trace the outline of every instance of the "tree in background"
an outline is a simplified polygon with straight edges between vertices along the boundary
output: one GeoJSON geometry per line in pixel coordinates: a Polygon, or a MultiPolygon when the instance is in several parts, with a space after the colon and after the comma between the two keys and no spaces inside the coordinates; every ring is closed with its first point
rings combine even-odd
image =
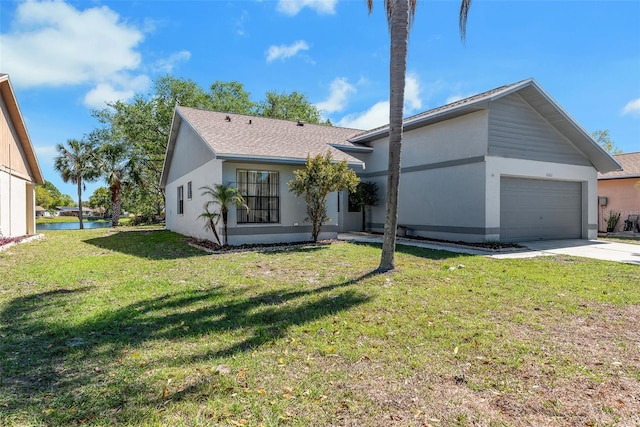
{"type": "Polygon", "coordinates": [[[109,105],[109,108],[98,111],[94,111],[94,115],[103,126],[101,130],[109,133],[111,138],[128,145],[131,157],[135,158],[137,176],[140,177],[140,185],[132,187],[127,195],[130,202],[134,200],[144,216],[153,217],[162,213],[165,202],[164,192],[160,185],[160,178],[174,110],[176,104],[199,108],[209,108],[210,100],[205,91],[193,81],[180,79],[168,75],[158,78],[154,83],[153,92],[146,95],[137,94],[131,102],[118,101],[109,105]]]}
{"type": "Polygon", "coordinates": [[[56,202],[55,207],[59,206],[66,207],[73,206],[75,203],[73,199],[70,195],[66,194],[61,194],[60,198],[55,200],[57,201],[56,202]]]}
{"type": "Polygon", "coordinates": [[[112,205],[111,197],[111,193],[107,187],[100,187],[95,189],[93,193],[89,198],[88,202],[90,207],[95,210],[99,211],[105,216],[109,216],[112,205]]]}
{"type": "Polygon", "coordinates": [[[112,227],[118,226],[121,213],[121,194],[124,186],[140,184],[135,163],[135,158],[132,154],[129,146],[125,143],[121,141],[115,142],[105,142],[98,148],[99,166],[99,171],[109,186],[109,190],[111,195],[111,207],[112,227]]]}
{"type": "Polygon", "coordinates": [[[211,104],[210,109],[215,111],[250,115],[255,113],[256,104],[250,98],[250,93],[244,90],[243,84],[236,81],[227,82],[219,81],[215,81],[210,87],[210,100],[211,104]]]}
{"type": "Polygon", "coordinates": [[[374,182],[361,182],[357,186],[355,191],[349,194],[349,201],[351,204],[360,208],[362,216],[362,221],[361,230],[366,231],[366,221],[365,208],[368,206],[376,206],[378,202],[378,185],[374,182]]]}
{"type": "Polygon", "coordinates": [[[212,186],[206,186],[199,188],[203,191],[202,196],[208,196],[209,198],[204,205],[205,212],[199,216],[208,220],[207,225],[213,232],[219,243],[219,238],[215,229],[215,224],[217,223],[216,214],[219,214],[223,222],[223,244],[225,247],[228,243],[228,218],[229,206],[234,205],[241,206],[248,209],[244,199],[236,187],[232,187],[230,183],[216,184],[212,186]],[[211,211],[209,208],[219,206],[219,212],[211,211]]]}
{"type": "Polygon", "coordinates": [[[41,185],[37,185],[35,188],[35,201],[36,205],[41,207],[49,211],[55,207],[54,200],[51,194],[46,188],[41,185]]]}
{"type": "Polygon", "coordinates": [[[94,155],[94,148],[91,143],[84,140],[69,139],[66,146],[62,144],[57,144],[58,155],[55,159],[54,167],[61,175],[64,182],[71,182],[77,185],[78,205],[78,213],[80,229],[83,229],[82,194],[84,187],[83,182],[95,180],[99,175],[99,171],[96,166],[96,159],[94,155]]]}
{"type": "MultiPolygon", "coordinates": [[[[379,272],[391,271],[395,268],[395,256],[396,234],[398,219],[398,194],[400,174],[400,162],[403,125],[404,96],[409,32],[415,14],[416,0],[385,0],[385,4],[390,35],[390,100],[388,172],[386,206],[386,214],[383,243],[379,272]]],[[[459,15],[459,26],[461,38],[465,39],[467,16],[471,0],[462,0],[459,15]]],[[[370,14],[373,8],[373,0],[367,0],[368,9],[370,14]]]]}
{"type": "Polygon", "coordinates": [[[609,130],[598,130],[594,131],[591,135],[595,141],[599,143],[602,147],[604,149],[611,155],[622,154],[623,150],[616,145],[611,139],[609,134],[609,130]]]}
{"type": "Polygon", "coordinates": [[[274,91],[270,91],[266,93],[266,99],[257,104],[257,115],[273,118],[288,120],[296,120],[316,124],[320,123],[321,116],[319,109],[309,102],[305,95],[295,91],[290,94],[281,93],[279,94],[274,91]]]}
{"type": "Polygon", "coordinates": [[[327,216],[326,205],[326,199],[329,193],[344,190],[351,192],[355,190],[359,180],[354,171],[348,167],[347,161],[334,161],[330,153],[324,155],[320,154],[312,158],[307,156],[305,168],[294,171],[295,179],[288,183],[290,190],[297,196],[304,195],[307,205],[308,220],[312,223],[312,241],[317,241],[322,223],[331,219],[327,216]]]}
{"type": "Polygon", "coordinates": [[[36,192],[36,204],[51,212],[52,212],[59,206],[73,206],[75,201],[68,195],[60,192],[55,185],[48,181],[45,181],[45,183],[41,185],[37,185],[35,190],[36,192]]]}

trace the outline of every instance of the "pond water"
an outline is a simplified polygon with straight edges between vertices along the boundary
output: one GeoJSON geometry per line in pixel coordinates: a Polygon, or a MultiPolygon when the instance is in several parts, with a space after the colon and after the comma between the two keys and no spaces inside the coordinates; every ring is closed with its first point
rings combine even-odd
{"type": "MultiPolygon", "coordinates": [[[[79,222],[62,222],[58,223],[50,223],[36,224],[36,231],[57,230],[75,230],[79,229],[79,222]]],[[[111,227],[111,221],[97,222],[99,221],[83,221],[83,225],[85,229],[98,228],[104,228],[111,227]]]]}

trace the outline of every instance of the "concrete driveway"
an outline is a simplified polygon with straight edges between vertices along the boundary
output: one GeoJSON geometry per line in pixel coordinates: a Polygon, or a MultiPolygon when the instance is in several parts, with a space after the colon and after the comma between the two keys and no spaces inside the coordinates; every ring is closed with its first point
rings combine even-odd
{"type": "MultiPolygon", "coordinates": [[[[540,256],[567,255],[640,265],[640,244],[621,243],[601,240],[566,240],[538,241],[517,243],[525,248],[502,252],[497,252],[464,246],[439,242],[423,241],[412,239],[398,238],[396,243],[436,250],[443,250],[456,253],[462,253],[472,255],[482,255],[498,259],[519,258],[530,258],[540,256]]],[[[348,241],[371,242],[382,243],[382,236],[365,233],[339,233],[339,239],[348,241]]]]}
{"type": "Polygon", "coordinates": [[[523,242],[518,244],[527,248],[527,250],[510,253],[504,253],[492,255],[495,258],[525,258],[548,255],[567,255],[634,264],[640,265],[640,245],[636,244],[614,242],[602,240],[577,240],[561,240],[543,241],[523,242]]]}

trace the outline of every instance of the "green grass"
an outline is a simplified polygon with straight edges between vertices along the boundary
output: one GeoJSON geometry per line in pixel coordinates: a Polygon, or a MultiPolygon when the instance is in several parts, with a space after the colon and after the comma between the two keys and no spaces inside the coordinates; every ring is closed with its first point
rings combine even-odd
{"type": "Polygon", "coordinates": [[[640,245],[640,238],[636,237],[626,237],[620,236],[616,237],[608,236],[601,239],[609,241],[622,243],[635,244],[640,245]]]}
{"type": "Polygon", "coordinates": [[[640,380],[640,309],[640,267],[568,257],[546,257],[522,260],[500,260],[399,246],[396,272],[375,276],[380,250],[376,245],[337,243],[284,250],[211,255],[188,246],[181,236],[154,227],[45,232],[46,239],[12,247],[0,255],[0,425],[123,425],[212,426],[431,425],[436,426],[557,424],[605,425],[636,422],[640,404],[636,398],[640,380]]]}
{"type": "Polygon", "coordinates": [[[42,217],[36,218],[36,224],[56,223],[73,222],[79,222],[79,218],[75,216],[55,216],[53,217],[42,217]]]}

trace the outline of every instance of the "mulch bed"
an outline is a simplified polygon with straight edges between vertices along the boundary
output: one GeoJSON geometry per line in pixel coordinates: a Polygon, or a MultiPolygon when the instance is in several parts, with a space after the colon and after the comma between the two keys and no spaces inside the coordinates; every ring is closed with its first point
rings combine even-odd
{"type": "Polygon", "coordinates": [[[8,246],[10,245],[19,243],[29,238],[29,237],[33,237],[33,235],[29,235],[25,236],[11,237],[6,237],[0,236],[0,248],[1,250],[4,246],[8,246]]]}
{"type": "MultiPolygon", "coordinates": [[[[189,245],[214,253],[225,253],[249,251],[262,250],[274,250],[303,247],[307,246],[326,245],[334,243],[341,242],[340,240],[324,240],[316,242],[310,241],[302,241],[283,243],[246,244],[240,245],[229,245],[223,246],[209,240],[193,238],[186,238],[185,240],[189,245]]],[[[464,242],[457,242],[413,236],[402,238],[404,239],[445,244],[456,246],[460,246],[495,251],[521,249],[522,246],[510,243],[490,242],[478,242],[474,243],[464,242]]],[[[377,234],[381,235],[381,233],[370,233],[377,234]]]]}
{"type": "Polygon", "coordinates": [[[316,242],[310,241],[287,242],[283,243],[244,244],[242,245],[229,245],[223,246],[208,240],[193,238],[186,238],[185,241],[192,246],[214,253],[225,253],[249,251],[262,250],[272,250],[296,248],[308,246],[326,245],[339,241],[335,240],[324,240],[316,242]]]}

